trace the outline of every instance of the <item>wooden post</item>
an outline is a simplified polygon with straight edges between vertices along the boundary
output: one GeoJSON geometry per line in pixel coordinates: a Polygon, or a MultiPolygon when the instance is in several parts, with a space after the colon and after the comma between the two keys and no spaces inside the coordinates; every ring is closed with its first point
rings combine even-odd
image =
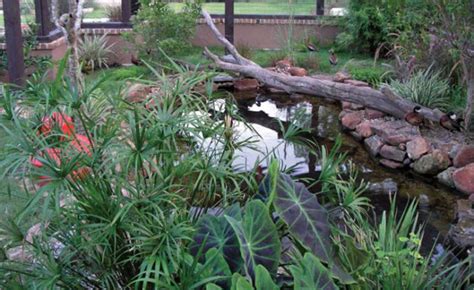
{"type": "MultiPolygon", "coordinates": [[[[233,44],[234,42],[234,0],[225,0],[225,36],[228,41],[233,44]]],[[[226,53],[230,53],[227,51],[226,49],[226,53]]]]}
{"type": "Polygon", "coordinates": [[[36,22],[39,26],[38,32],[38,36],[46,36],[51,32],[53,25],[51,21],[50,9],[49,5],[48,0],[35,0],[35,8],[36,22]]]}
{"type": "Polygon", "coordinates": [[[21,26],[20,0],[10,0],[6,1],[3,1],[4,21],[5,26],[6,48],[8,63],[9,82],[10,82],[19,86],[23,86],[25,81],[25,70],[23,50],[23,42],[21,26]]]}
{"type": "Polygon", "coordinates": [[[122,22],[125,23],[131,22],[130,21],[132,13],[132,5],[131,1],[133,0],[122,0],[122,22]]]}
{"type": "Polygon", "coordinates": [[[321,16],[325,15],[324,14],[324,10],[325,2],[324,0],[316,0],[316,15],[321,16]]]}

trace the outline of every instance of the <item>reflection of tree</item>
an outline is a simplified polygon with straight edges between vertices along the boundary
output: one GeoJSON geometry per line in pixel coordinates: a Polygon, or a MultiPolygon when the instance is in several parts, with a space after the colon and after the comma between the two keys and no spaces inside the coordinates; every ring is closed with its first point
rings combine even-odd
{"type": "Polygon", "coordinates": [[[287,121],[301,128],[308,129],[312,128],[311,127],[312,119],[312,110],[313,106],[309,103],[305,102],[301,103],[299,103],[294,106],[288,106],[287,109],[287,121]]]}

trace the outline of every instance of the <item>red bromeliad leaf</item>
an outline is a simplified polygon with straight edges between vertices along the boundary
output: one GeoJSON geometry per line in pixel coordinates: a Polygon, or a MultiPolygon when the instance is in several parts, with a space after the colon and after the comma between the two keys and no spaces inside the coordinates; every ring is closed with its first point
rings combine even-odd
{"type": "Polygon", "coordinates": [[[88,156],[92,156],[91,151],[92,144],[88,137],[83,135],[77,134],[76,134],[70,144],[77,152],[82,152],[88,155],[88,156]]]}
{"type": "Polygon", "coordinates": [[[51,117],[47,116],[43,117],[42,124],[39,129],[39,134],[46,135],[50,134],[55,124],[57,124],[62,133],[69,136],[74,136],[75,130],[73,119],[65,113],[57,112],[52,112],[51,117]]]}

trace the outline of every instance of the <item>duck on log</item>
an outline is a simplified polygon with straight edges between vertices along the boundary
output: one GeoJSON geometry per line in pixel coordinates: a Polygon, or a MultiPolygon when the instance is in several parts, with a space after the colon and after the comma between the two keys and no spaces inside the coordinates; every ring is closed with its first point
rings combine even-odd
{"type": "MultiPolygon", "coordinates": [[[[417,105],[409,100],[400,97],[393,93],[389,88],[384,86],[379,90],[368,87],[360,87],[345,83],[341,83],[330,80],[307,76],[301,77],[293,76],[268,70],[251,61],[241,56],[237,50],[219,31],[214,24],[212,18],[207,12],[203,10],[202,15],[211,30],[218,40],[230,53],[234,57],[231,59],[222,59],[213,53],[206,47],[204,49],[204,54],[213,61],[215,66],[220,69],[230,72],[238,73],[247,77],[251,77],[256,79],[267,86],[285,91],[288,93],[298,93],[328,98],[340,101],[345,101],[360,104],[366,107],[381,111],[401,119],[417,105]]],[[[438,122],[443,114],[440,110],[432,110],[422,106],[419,112],[426,119],[436,122],[438,122]]]]}

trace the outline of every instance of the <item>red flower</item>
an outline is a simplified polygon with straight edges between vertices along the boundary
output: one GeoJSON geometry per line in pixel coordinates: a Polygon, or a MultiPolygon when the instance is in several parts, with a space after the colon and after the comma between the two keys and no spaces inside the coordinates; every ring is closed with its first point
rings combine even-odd
{"type": "Polygon", "coordinates": [[[45,136],[51,133],[54,125],[57,124],[59,127],[62,133],[68,136],[73,136],[75,132],[74,122],[72,118],[64,113],[56,112],[52,112],[51,117],[47,116],[43,117],[42,124],[39,129],[39,133],[45,135],[45,136]]]}

